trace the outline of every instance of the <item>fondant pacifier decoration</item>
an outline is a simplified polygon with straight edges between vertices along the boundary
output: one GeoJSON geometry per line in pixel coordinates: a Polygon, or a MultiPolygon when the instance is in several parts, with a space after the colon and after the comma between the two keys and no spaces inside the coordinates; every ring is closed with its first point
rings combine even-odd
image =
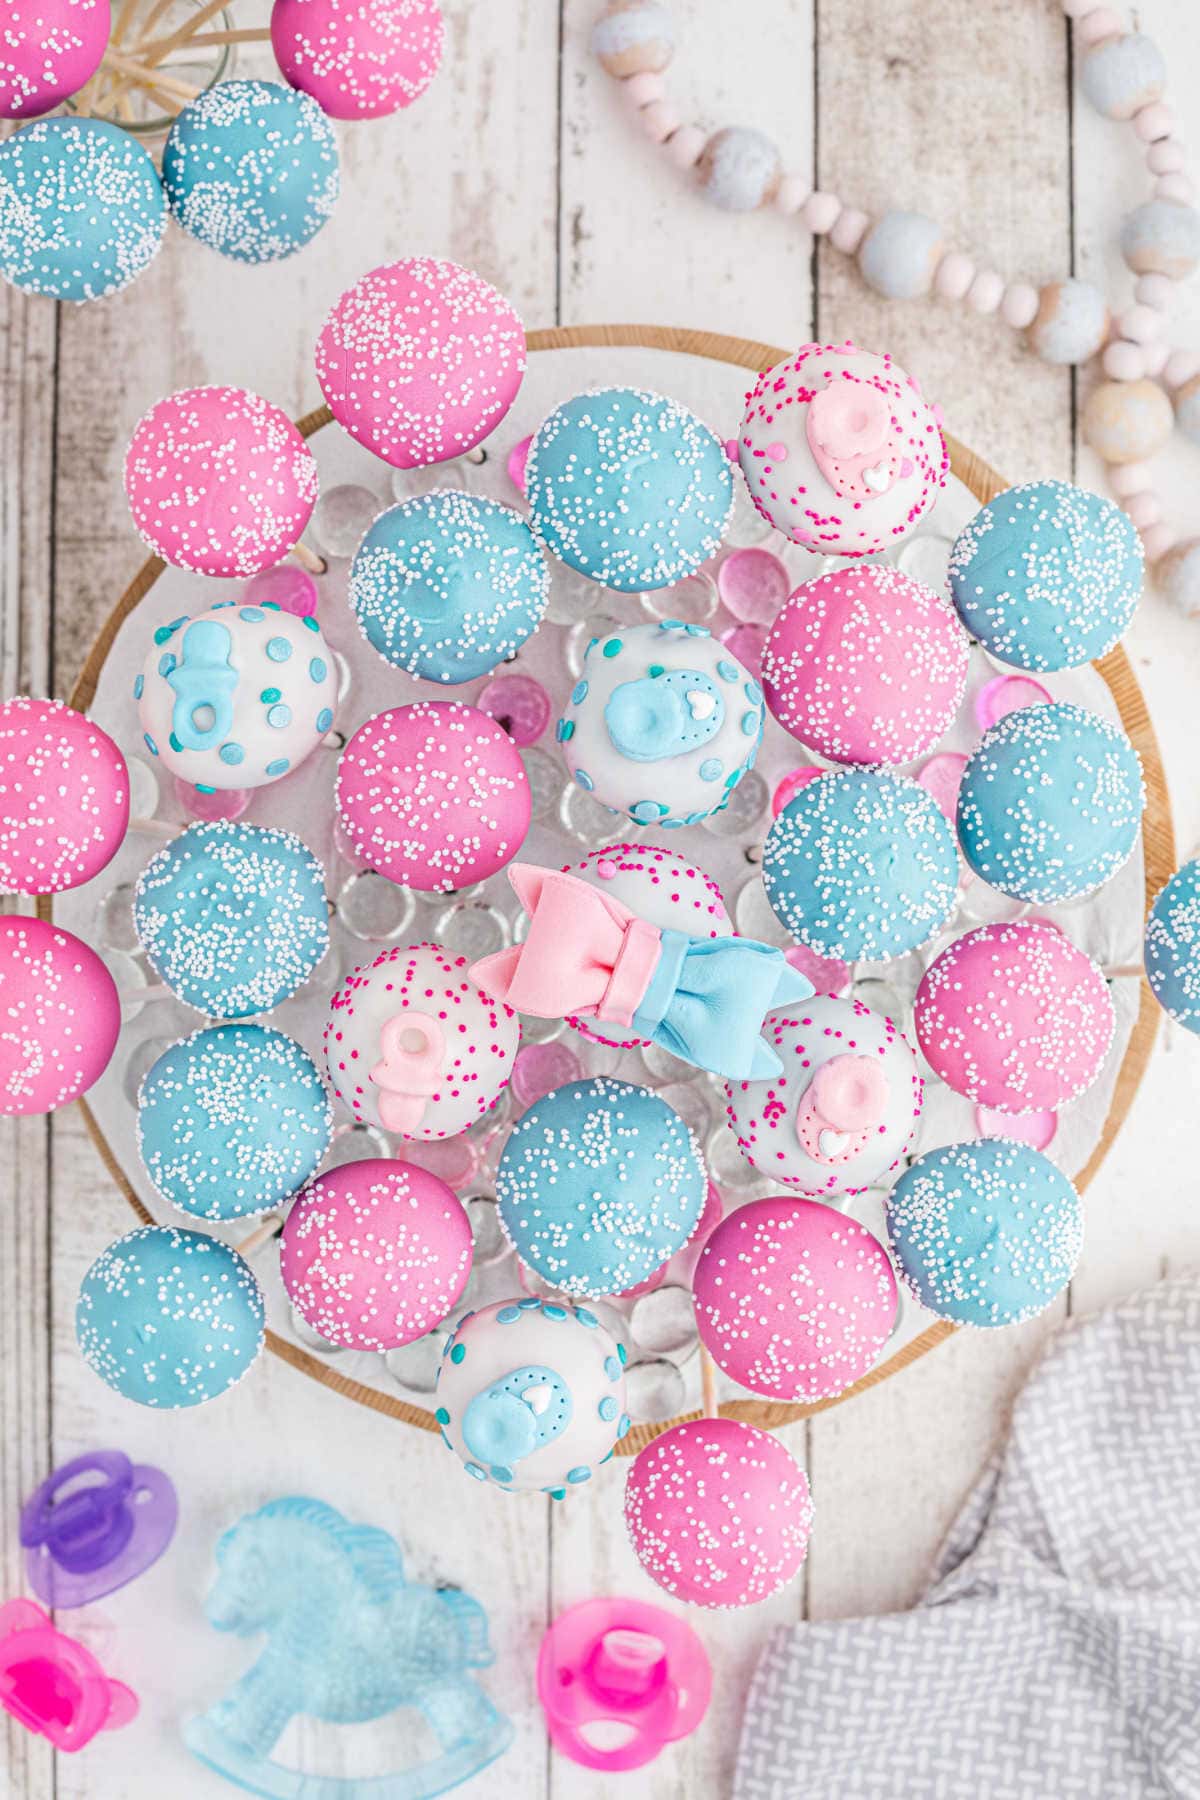
{"type": "Polygon", "coordinates": [[[217,1573],[205,1605],[212,1627],[243,1639],[265,1633],[267,1642],[259,1658],[210,1709],[184,1724],[184,1743],[199,1760],[249,1792],[293,1800],[428,1800],[472,1778],[505,1751],[514,1730],[481,1689],[474,1673],[494,1661],[486,1614],[478,1602],[456,1587],[409,1583],[398,1542],[382,1529],[355,1524],[318,1499],[290,1496],[274,1500],[240,1519],[216,1545],[217,1573]],[[436,1738],[439,1750],[427,1761],[395,1772],[359,1779],[311,1774],[273,1760],[270,1753],[293,1717],[301,1714],[349,1726],[379,1719],[399,1708],[417,1709],[436,1738]]]}
{"type": "Polygon", "coordinates": [[[30,1585],[51,1609],[78,1607],[118,1590],[146,1571],[165,1552],[175,1532],[178,1510],[175,1488],[164,1472],[148,1465],[134,1465],[121,1450],[84,1453],[53,1472],[25,1503],[20,1516],[20,1541],[26,1552],[26,1568],[30,1585]]]}
{"type": "Polygon", "coordinates": [[[557,1750],[586,1768],[616,1772],[645,1766],[669,1744],[688,1736],[702,1721],[710,1700],[712,1677],[710,1661],[698,1636],[684,1620],[639,1600],[597,1598],[578,1604],[559,1616],[544,1634],[538,1657],[537,1685],[550,1739],[557,1750]]]}
{"type": "Polygon", "coordinates": [[[659,1045],[689,1063],[733,1079],[761,1079],[780,1072],[782,1063],[761,1036],[766,1013],[812,995],[812,984],[787,962],[781,950],[744,937],[696,938],[648,923],[610,895],[573,875],[518,863],[509,866],[509,878],[530,920],[523,943],[484,958],[471,967],[471,978],[489,993],[536,1017],[572,1016],[612,1024],[659,1045]]]}
{"type": "Polygon", "coordinates": [[[79,1752],[98,1732],[116,1730],[130,1723],[139,1710],[136,1695],[123,1683],[110,1679],[92,1653],[80,1643],[56,1629],[49,1615],[33,1601],[18,1599],[0,1606],[0,1706],[27,1729],[48,1739],[57,1751],[79,1752]]]}

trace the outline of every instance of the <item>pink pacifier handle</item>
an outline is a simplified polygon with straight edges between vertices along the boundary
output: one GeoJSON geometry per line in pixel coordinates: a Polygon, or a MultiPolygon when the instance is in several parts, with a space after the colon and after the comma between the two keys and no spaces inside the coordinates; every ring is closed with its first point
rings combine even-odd
{"type": "Polygon", "coordinates": [[[424,1115],[426,1101],[438,1092],[445,1053],[445,1036],[440,1022],[431,1015],[416,1011],[407,1011],[389,1018],[381,1028],[381,1060],[371,1068],[370,1079],[380,1088],[379,1111],[382,1124],[389,1130],[405,1134],[418,1128],[424,1115]]]}
{"type": "Polygon", "coordinates": [[[865,1130],[881,1122],[885,1113],[888,1096],[888,1085],[880,1060],[861,1055],[846,1054],[833,1058],[816,1072],[811,1086],[817,1112],[828,1125],[841,1132],[855,1132],[865,1130]]]}

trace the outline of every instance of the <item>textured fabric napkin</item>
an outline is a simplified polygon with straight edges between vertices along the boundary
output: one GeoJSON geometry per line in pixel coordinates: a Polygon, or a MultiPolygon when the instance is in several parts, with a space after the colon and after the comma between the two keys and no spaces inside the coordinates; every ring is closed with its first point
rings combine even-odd
{"type": "Polygon", "coordinates": [[[1200,1800],[1200,1273],[1170,1279],[1103,1314],[1073,1322],[1055,1338],[1017,1400],[1008,1444],[969,1497],[940,1552],[928,1593],[913,1612],[888,1617],[787,1627],[774,1633],[753,1680],[739,1754],[734,1800],[1167,1800],[1200,1800]]]}

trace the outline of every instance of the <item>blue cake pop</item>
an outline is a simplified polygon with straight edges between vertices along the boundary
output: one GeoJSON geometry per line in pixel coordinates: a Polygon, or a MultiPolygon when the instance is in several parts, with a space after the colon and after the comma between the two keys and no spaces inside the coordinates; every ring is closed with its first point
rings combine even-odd
{"type": "Polygon", "coordinates": [[[688,1241],[701,1218],[708,1181],[697,1146],[686,1124],[659,1096],[627,1082],[597,1078],[554,1088],[526,1112],[511,1132],[501,1157],[496,1183],[500,1222],[520,1257],[548,1282],[568,1293],[591,1296],[621,1293],[646,1279],[688,1241]]]}
{"type": "Polygon", "coordinates": [[[311,974],[329,947],[328,914],[321,865],[297,836],[285,831],[225,821],[194,824],[156,854],[139,876],[134,893],[134,920],[140,943],[164,982],[182,1000],[215,1019],[234,1019],[264,1013],[288,998],[311,974]]]}
{"type": "Polygon", "coordinates": [[[773,823],[764,845],[763,876],[768,901],[783,925],[799,941],[822,956],[849,961],[886,961],[916,949],[946,922],[956,901],[958,864],[952,831],[932,797],[917,782],[882,769],[830,770],[801,788],[773,823]]]}
{"type": "Polygon", "coordinates": [[[227,257],[250,264],[285,259],[308,243],[331,216],[340,191],[336,132],[314,99],[280,83],[257,80],[235,80],[218,83],[183,108],[171,129],[163,153],[163,181],[172,213],[186,232],[227,257]]]}
{"type": "Polygon", "coordinates": [[[216,1397],[238,1382],[257,1358],[264,1340],[265,1305],[257,1279],[238,1251],[200,1232],[147,1225],[118,1238],[93,1264],[82,1281],[76,1312],[76,1330],[82,1354],[101,1379],[127,1399],[162,1409],[191,1407],[216,1397]]]}
{"type": "Polygon", "coordinates": [[[25,126],[0,145],[0,274],[20,290],[78,303],[116,292],[137,277],[157,253],[166,228],[167,208],[160,178],[147,152],[129,133],[98,119],[53,117],[25,126]]]}
{"type": "Polygon", "coordinates": [[[1020,710],[1004,717],[985,734],[963,771],[957,803],[957,829],[963,853],[976,875],[1005,894],[1033,904],[1054,904],[1088,893],[1110,879],[1127,860],[1135,844],[1144,805],[1144,789],[1138,757],[1124,731],[1081,706],[1059,702],[1020,710]]]}
{"type": "Polygon", "coordinates": [[[331,1139],[331,1109],[314,1062],[300,1045],[279,1031],[252,1024],[224,1024],[202,1030],[168,1048],[155,1062],[141,1084],[137,1125],[139,1153],[157,1190],[167,1201],[195,1217],[223,1221],[263,1212],[288,1200],[315,1173],[331,1139]]]}
{"type": "Polygon", "coordinates": [[[1082,1205],[1073,1184],[1044,1154],[1020,1142],[998,1138],[952,1145],[920,1155],[898,1180],[887,1200],[886,1221],[900,1278],[918,1301],[940,1316],[968,1326],[993,1327],[1016,1323],[1040,1313],[1069,1282],[1080,1252],[1083,1235],[1082,1205]]]}
{"type": "Polygon", "coordinates": [[[540,426],[530,447],[524,478],[534,526],[557,557],[592,580],[621,591],[649,591],[672,585],[707,561],[718,551],[733,505],[733,475],[723,445],[712,430],[677,402],[634,387],[606,387],[583,393],[557,407],[540,426]]]}
{"type": "Polygon", "coordinates": [[[412,675],[447,684],[463,683],[485,674],[524,644],[540,622],[547,603],[549,577],[545,556],[527,523],[516,511],[496,501],[446,489],[400,503],[381,514],[367,532],[350,567],[349,599],[365,637],[382,658],[412,675]]]}
{"type": "Polygon", "coordinates": [[[977,513],[955,541],[949,565],[950,592],[963,622],[995,658],[1024,670],[1043,672],[1074,668],[1109,652],[1128,628],[1142,589],[1144,557],[1138,532],[1125,512],[1108,499],[1063,481],[1047,480],[1009,488],[977,513]]]}
{"type": "Polygon", "coordinates": [[[1183,865],[1159,893],[1152,906],[1145,933],[1145,966],[1151,989],[1162,1007],[1186,1029],[1200,1034],[1200,857],[1183,865]]]}

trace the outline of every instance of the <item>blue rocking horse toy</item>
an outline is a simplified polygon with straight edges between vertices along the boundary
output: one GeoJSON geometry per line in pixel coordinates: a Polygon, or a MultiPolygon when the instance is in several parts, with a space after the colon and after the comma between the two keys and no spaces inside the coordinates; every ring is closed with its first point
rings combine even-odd
{"type": "Polygon", "coordinates": [[[212,1626],[245,1637],[264,1632],[269,1640],[260,1658],[220,1701],[183,1728],[188,1749],[217,1772],[250,1792],[281,1800],[430,1800],[476,1775],[507,1748],[514,1732],[509,1719],[495,1709],[470,1672],[493,1662],[485,1611],[458,1589],[438,1589],[406,1583],[399,1545],[383,1530],[352,1524],[332,1508],[312,1498],[288,1497],[272,1501],[231,1527],[216,1546],[218,1573],[205,1605],[212,1626]],[[438,1738],[441,1753],[421,1766],[364,1780],[309,1775],[272,1761],[269,1754],[294,1714],[340,1723],[371,1721],[401,1707],[418,1708],[438,1738]]]}

